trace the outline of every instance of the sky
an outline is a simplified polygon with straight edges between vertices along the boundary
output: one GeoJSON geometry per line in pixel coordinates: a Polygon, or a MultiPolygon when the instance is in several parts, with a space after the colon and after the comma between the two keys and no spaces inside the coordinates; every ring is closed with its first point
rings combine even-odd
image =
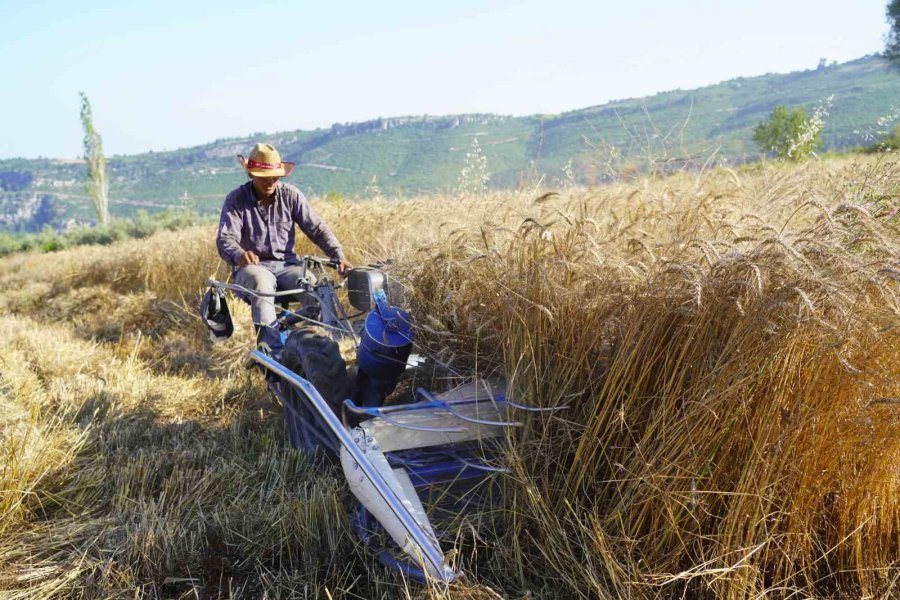
{"type": "Polygon", "coordinates": [[[689,89],[733,78],[814,68],[820,59],[842,62],[883,50],[886,0],[699,0],[695,1],[633,0],[400,1],[282,2],[216,0],[94,1],[0,0],[0,158],[23,157],[75,158],[82,154],[79,91],[87,93],[107,156],[169,150],[255,133],[310,129],[380,117],[484,112],[511,115],[550,114],[678,88],[689,89]]]}

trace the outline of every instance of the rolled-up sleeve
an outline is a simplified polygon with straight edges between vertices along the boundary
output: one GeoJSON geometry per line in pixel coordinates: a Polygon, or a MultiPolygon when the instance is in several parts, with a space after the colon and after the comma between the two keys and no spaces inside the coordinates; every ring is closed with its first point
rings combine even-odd
{"type": "Polygon", "coordinates": [[[216,243],[219,254],[223,260],[233,265],[237,265],[244,252],[240,244],[242,224],[242,216],[237,207],[237,194],[233,193],[227,196],[221,213],[216,243]]]}
{"type": "Polygon", "coordinates": [[[304,234],[330,258],[340,260],[345,258],[341,244],[330,228],[314,209],[302,193],[298,193],[292,212],[292,217],[304,234]]]}

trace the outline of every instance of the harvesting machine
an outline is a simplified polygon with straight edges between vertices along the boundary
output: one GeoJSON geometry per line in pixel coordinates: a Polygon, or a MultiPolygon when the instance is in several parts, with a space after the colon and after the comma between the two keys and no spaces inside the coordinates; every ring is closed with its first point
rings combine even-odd
{"type": "Polygon", "coordinates": [[[200,310],[214,340],[228,338],[233,330],[225,295],[229,289],[245,300],[254,294],[276,304],[280,315],[275,325],[258,330],[258,343],[248,359],[263,369],[268,387],[283,405],[286,430],[290,443],[301,452],[333,458],[338,462],[356,502],[351,517],[354,531],[366,545],[373,548],[382,563],[414,580],[450,583],[460,575],[441,545],[447,546],[452,536],[435,525],[448,515],[458,515],[493,502],[494,474],[503,471],[495,459],[506,428],[521,426],[516,413],[545,410],[516,404],[508,398],[502,386],[477,379],[438,394],[415,383],[431,359],[413,351],[416,345],[414,328],[409,313],[390,304],[388,276],[381,265],[351,269],[343,281],[337,282],[326,269],[337,269],[336,261],[307,256],[302,259],[303,272],[295,289],[266,294],[211,279],[200,310]],[[339,345],[346,340],[355,348],[355,357],[345,361],[339,345]],[[337,295],[340,288],[346,288],[348,301],[356,313],[350,316],[337,295]],[[394,402],[399,381],[412,390],[399,402],[394,402]]]}

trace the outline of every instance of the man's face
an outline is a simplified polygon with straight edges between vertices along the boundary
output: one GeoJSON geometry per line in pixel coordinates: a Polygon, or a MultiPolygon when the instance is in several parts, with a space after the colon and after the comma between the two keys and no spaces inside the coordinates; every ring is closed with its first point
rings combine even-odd
{"type": "Polygon", "coordinates": [[[280,178],[281,177],[263,177],[250,175],[254,189],[258,198],[269,198],[275,193],[276,185],[280,178]]]}

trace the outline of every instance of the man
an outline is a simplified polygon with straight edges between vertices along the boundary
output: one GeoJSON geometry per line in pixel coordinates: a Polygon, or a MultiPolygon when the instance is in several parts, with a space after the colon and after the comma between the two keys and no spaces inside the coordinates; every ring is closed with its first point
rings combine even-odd
{"type": "MultiPolygon", "coordinates": [[[[252,290],[271,293],[279,289],[295,289],[303,270],[294,251],[295,240],[294,223],[330,258],[339,261],[339,274],[344,275],[352,266],[346,259],[339,241],[297,188],[279,180],[291,174],[295,164],[282,161],[279,152],[270,144],[257,143],[248,158],[238,157],[250,180],[227,195],[221,214],[216,243],[220,256],[234,268],[234,283],[252,290]]],[[[250,300],[254,325],[271,325],[276,319],[274,298],[252,296],[250,300]]]]}

